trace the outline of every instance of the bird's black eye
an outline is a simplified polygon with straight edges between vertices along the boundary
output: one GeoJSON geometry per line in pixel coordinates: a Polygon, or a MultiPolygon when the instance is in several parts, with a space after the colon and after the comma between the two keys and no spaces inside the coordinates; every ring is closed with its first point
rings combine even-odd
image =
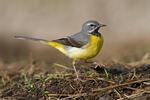
{"type": "Polygon", "coordinates": [[[96,26],[94,24],[90,24],[91,27],[96,26]]]}

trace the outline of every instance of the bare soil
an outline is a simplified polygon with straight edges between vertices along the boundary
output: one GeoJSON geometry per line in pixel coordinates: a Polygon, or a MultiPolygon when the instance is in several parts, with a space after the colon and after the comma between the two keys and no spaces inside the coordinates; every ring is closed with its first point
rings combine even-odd
{"type": "Polygon", "coordinates": [[[10,72],[6,71],[1,72],[0,79],[0,98],[6,100],[61,100],[142,100],[150,100],[150,64],[146,63],[136,62],[128,64],[113,63],[103,66],[97,66],[92,64],[88,66],[81,66],[76,68],[81,71],[80,72],[80,76],[81,80],[76,80],[76,77],[72,68],[71,67],[69,68],[63,65],[57,64],[55,64],[54,71],[56,71],[52,73],[52,71],[46,70],[48,71],[43,71],[41,67],[39,69],[37,66],[36,68],[34,62],[30,68],[26,70],[24,68],[14,71],[10,72]],[[58,72],[60,68],[61,72],[58,72]]]}

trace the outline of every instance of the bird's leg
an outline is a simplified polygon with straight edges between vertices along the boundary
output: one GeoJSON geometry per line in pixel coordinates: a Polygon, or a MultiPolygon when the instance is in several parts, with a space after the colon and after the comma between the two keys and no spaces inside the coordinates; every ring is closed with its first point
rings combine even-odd
{"type": "Polygon", "coordinates": [[[76,59],[75,61],[74,59],[72,64],[74,68],[74,70],[76,74],[76,78],[78,81],[79,77],[78,72],[77,72],[75,64],[76,63],[76,59]]]}

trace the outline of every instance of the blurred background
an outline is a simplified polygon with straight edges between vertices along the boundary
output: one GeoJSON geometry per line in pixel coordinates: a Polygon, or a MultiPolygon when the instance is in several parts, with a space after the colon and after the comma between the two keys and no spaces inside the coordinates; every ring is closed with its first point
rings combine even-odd
{"type": "Polygon", "coordinates": [[[49,65],[55,62],[69,64],[71,63],[71,59],[70,59],[54,49],[54,48],[43,45],[36,42],[20,40],[15,40],[13,36],[18,35],[28,36],[45,39],[49,40],[56,39],[70,35],[80,31],[83,23],[88,20],[96,20],[101,23],[107,25],[107,27],[99,29],[104,37],[104,45],[100,53],[94,60],[106,63],[110,61],[118,61],[129,62],[139,60],[147,53],[150,52],[149,42],[150,44],[150,5],[149,7],[150,1],[148,0],[0,0],[0,66],[3,65],[18,64],[18,62],[24,62],[28,63],[31,59],[44,64],[49,65]]]}

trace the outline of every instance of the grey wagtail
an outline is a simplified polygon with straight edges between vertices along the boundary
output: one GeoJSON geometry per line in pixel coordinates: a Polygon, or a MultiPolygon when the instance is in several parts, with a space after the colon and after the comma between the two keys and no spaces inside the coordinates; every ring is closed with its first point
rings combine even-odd
{"type": "Polygon", "coordinates": [[[39,42],[50,46],[57,49],[58,50],[70,58],[74,59],[72,65],[73,63],[74,70],[76,74],[77,79],[79,79],[78,73],[76,69],[75,64],[76,60],[86,60],[94,57],[98,54],[101,49],[103,45],[103,40],[104,42],[103,36],[98,31],[100,28],[106,26],[106,25],[98,23],[98,22],[93,20],[89,20],[83,24],[82,29],[80,32],[73,35],[58,39],[50,41],[47,40],[34,38],[22,36],[15,36],[16,39],[21,39],[30,40],[39,41],[39,42]]]}

